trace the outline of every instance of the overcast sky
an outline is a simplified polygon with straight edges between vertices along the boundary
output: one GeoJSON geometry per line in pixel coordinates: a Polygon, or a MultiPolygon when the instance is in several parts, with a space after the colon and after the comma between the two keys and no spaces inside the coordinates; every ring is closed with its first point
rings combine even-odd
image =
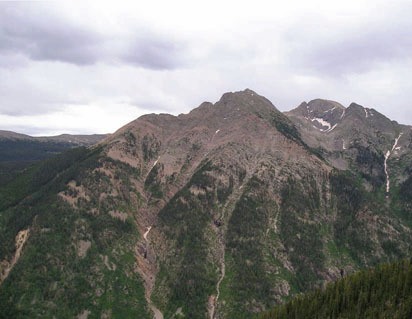
{"type": "Polygon", "coordinates": [[[331,0],[292,1],[211,1],[151,1],[127,2],[18,2],[0,3],[0,129],[35,135],[109,133],[145,113],[186,113],[205,101],[215,102],[226,92],[249,88],[270,99],[277,108],[283,111],[290,110],[304,101],[320,98],[336,100],[346,106],[353,102],[372,108],[403,124],[412,124],[412,1],[335,1],[331,0]]]}

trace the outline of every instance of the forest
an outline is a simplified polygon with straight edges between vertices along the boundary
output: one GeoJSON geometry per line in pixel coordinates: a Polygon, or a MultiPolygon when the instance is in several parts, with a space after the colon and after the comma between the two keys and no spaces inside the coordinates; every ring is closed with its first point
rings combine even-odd
{"type": "Polygon", "coordinates": [[[257,319],[301,319],[305,318],[318,319],[324,318],[337,319],[381,319],[412,318],[412,258],[397,262],[382,264],[374,268],[366,269],[343,278],[333,283],[329,283],[324,289],[315,290],[307,294],[296,297],[272,310],[259,315],[257,319]]]}

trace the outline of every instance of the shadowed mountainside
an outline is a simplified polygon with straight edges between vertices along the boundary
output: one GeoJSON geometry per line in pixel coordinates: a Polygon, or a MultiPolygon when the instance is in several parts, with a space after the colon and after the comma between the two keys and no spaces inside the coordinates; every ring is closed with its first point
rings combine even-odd
{"type": "Polygon", "coordinates": [[[31,165],[37,161],[49,158],[69,149],[74,147],[95,145],[108,135],[73,135],[65,134],[57,136],[43,137],[34,137],[9,131],[4,131],[0,130],[0,184],[3,185],[10,181],[25,168],[31,165]]]}

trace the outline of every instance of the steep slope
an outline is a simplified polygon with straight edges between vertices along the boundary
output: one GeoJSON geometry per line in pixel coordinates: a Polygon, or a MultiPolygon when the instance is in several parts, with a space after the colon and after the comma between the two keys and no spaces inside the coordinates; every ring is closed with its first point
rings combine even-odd
{"type": "MultiPolygon", "coordinates": [[[[95,317],[125,318],[132,317],[150,318],[144,296],[144,288],[141,280],[134,270],[134,246],[139,237],[136,227],[131,219],[126,219],[125,212],[128,208],[128,199],[122,192],[117,198],[116,212],[108,206],[115,201],[110,199],[112,187],[117,189],[104,174],[99,171],[102,159],[101,148],[91,149],[80,148],[72,150],[31,168],[7,187],[1,189],[2,202],[1,225],[1,292],[3,299],[16,307],[16,318],[54,318],[86,318],[88,313],[95,317]],[[29,233],[18,259],[16,252],[15,235],[23,230],[29,233]],[[105,196],[110,198],[104,201],[105,196]]],[[[126,180],[129,170],[125,168],[118,173],[118,179],[126,180]]]]}
{"type": "Polygon", "coordinates": [[[326,289],[312,292],[305,296],[301,296],[293,299],[285,304],[259,316],[259,319],[273,319],[328,318],[360,318],[364,319],[397,318],[411,318],[412,314],[412,260],[405,260],[389,264],[384,264],[372,269],[364,270],[327,285],[326,289]]]}
{"type": "MultiPolygon", "coordinates": [[[[410,211],[408,186],[412,179],[392,179],[390,200],[376,193],[384,187],[372,189],[355,167],[350,171],[341,171],[326,161],[334,157],[328,153],[322,158],[314,148],[329,142],[321,136],[340,131],[343,108],[335,104],[338,116],[316,117],[338,125],[328,132],[325,126],[316,126],[316,139],[310,136],[302,120],[295,125],[266,99],[250,90],[227,93],[215,104],[205,102],[189,113],[176,116],[164,114],[143,116],[122,128],[95,147],[76,149],[33,167],[8,185],[0,188],[1,279],[0,296],[19,311],[21,317],[62,318],[150,318],[153,314],[158,318],[248,318],[300,292],[318,287],[345,274],[381,261],[404,256],[410,253],[412,241],[408,217],[410,211]],[[16,243],[22,231],[27,233],[23,244],[16,243]]],[[[393,172],[388,158],[388,175],[393,172]]],[[[331,147],[330,154],[341,151],[331,147]]]]}
{"type": "Polygon", "coordinates": [[[375,110],[363,107],[353,102],[347,109],[336,102],[324,100],[315,100],[308,103],[303,103],[295,109],[285,113],[300,129],[306,143],[320,152],[334,167],[341,169],[349,169],[359,174],[369,182],[369,187],[382,188],[384,192],[390,193],[390,180],[400,181],[409,174],[404,170],[411,163],[412,155],[411,143],[412,139],[412,128],[390,120],[375,110]],[[404,167],[398,167],[399,162],[403,163],[404,167]]]}
{"type": "MultiPolygon", "coordinates": [[[[214,302],[216,286],[220,279],[223,287],[225,281],[218,278],[223,265],[223,257],[225,250],[226,232],[234,206],[246,190],[250,192],[249,187],[242,188],[260,170],[262,165],[275,165],[274,160],[280,163],[298,161],[300,157],[306,157],[309,162],[318,167],[325,165],[305,149],[295,128],[270,102],[250,90],[233,94],[225,94],[219,102],[214,105],[205,103],[187,115],[183,115],[176,118],[167,115],[142,117],[139,121],[139,125],[132,123],[115,134],[108,142],[111,146],[108,155],[143,170],[141,161],[136,161],[135,148],[128,148],[127,139],[142,135],[143,160],[147,159],[149,163],[143,188],[147,190],[150,196],[146,214],[147,224],[142,225],[143,230],[152,225],[159,210],[157,222],[149,233],[158,254],[160,275],[158,276],[153,298],[165,311],[166,316],[170,316],[180,308],[189,316],[201,312],[208,300],[210,309],[216,308],[214,302]],[[188,282],[197,282],[198,286],[186,293],[188,282]],[[164,249],[170,255],[160,255],[164,249]],[[200,299],[196,302],[192,302],[195,296],[200,299]],[[167,267],[167,271],[162,271],[162,267],[167,267]],[[168,242],[167,248],[161,246],[168,242]],[[211,251],[208,257],[206,251],[211,251]],[[288,148],[290,152],[283,151],[288,148]]],[[[149,291],[153,283],[148,281],[147,286],[149,291]]],[[[142,269],[154,269],[154,266],[146,266],[142,269]]],[[[289,169],[285,167],[284,172],[287,176],[289,169]]],[[[144,279],[153,276],[143,274],[144,279]]]]}

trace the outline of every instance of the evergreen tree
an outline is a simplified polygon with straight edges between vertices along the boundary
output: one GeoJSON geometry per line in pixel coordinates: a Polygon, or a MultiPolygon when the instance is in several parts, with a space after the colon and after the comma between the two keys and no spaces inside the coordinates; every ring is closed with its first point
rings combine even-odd
{"type": "Polygon", "coordinates": [[[334,283],[328,284],[324,290],[316,290],[304,296],[299,296],[274,309],[259,315],[259,319],[302,319],[311,318],[350,319],[354,318],[365,319],[382,319],[387,318],[408,319],[412,318],[412,259],[397,262],[390,264],[383,264],[375,268],[364,270],[349,276],[343,278],[334,283]]]}

